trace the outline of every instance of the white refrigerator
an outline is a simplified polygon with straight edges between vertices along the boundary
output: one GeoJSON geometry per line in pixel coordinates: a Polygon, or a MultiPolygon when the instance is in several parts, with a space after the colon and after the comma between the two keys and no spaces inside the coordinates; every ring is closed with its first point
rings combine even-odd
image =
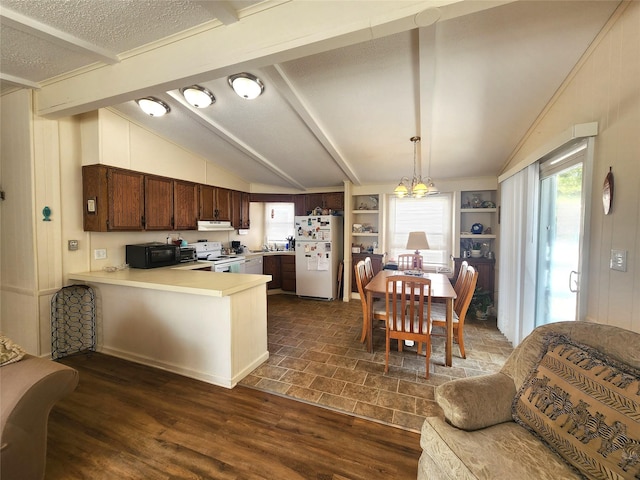
{"type": "Polygon", "coordinates": [[[324,215],[322,216],[295,216],[295,223],[296,289],[296,295],[301,296],[332,300],[337,298],[338,269],[343,257],[343,217],[324,215]]]}

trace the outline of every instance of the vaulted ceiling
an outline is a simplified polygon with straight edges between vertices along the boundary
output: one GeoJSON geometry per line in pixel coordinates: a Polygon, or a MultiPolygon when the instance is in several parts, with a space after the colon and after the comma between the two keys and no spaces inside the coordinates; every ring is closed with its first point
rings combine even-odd
{"type": "Polygon", "coordinates": [[[424,1],[316,1],[77,0],[0,0],[0,79],[3,94],[16,88],[35,88],[35,112],[52,119],[110,106],[133,120],[252,183],[299,190],[339,186],[347,179],[357,185],[392,183],[413,171],[413,146],[409,137],[421,135],[417,167],[437,181],[498,174],[535,120],[613,14],[621,1],[528,1],[424,1]],[[227,84],[227,75],[247,71],[262,79],[266,90],[256,100],[243,100],[227,84]],[[178,89],[195,83],[211,90],[217,101],[205,110],[188,106],[178,89]],[[170,114],[155,119],[141,113],[134,99],[153,94],[171,106],[170,114]]]}

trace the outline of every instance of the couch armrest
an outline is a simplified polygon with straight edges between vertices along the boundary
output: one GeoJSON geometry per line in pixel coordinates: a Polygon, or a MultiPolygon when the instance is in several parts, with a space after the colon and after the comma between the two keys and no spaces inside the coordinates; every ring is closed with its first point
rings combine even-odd
{"type": "Polygon", "coordinates": [[[438,386],[435,391],[435,399],[443,410],[446,420],[454,426],[464,430],[475,430],[512,420],[511,408],[512,402],[516,394],[515,384],[510,377],[502,373],[497,373],[477,377],[457,379],[438,386]]]}

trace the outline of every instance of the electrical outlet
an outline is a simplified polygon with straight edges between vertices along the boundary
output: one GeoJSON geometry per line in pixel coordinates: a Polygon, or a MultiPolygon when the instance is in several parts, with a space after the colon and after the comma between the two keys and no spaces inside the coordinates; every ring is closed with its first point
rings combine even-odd
{"type": "Polygon", "coordinates": [[[95,249],[94,252],[94,259],[98,260],[107,258],[107,250],[105,249],[95,249]]]}
{"type": "Polygon", "coordinates": [[[612,249],[610,259],[610,269],[625,272],[627,271],[627,250],[616,250],[612,249]]]}
{"type": "Polygon", "coordinates": [[[78,240],[68,240],[68,250],[71,251],[77,251],[79,247],[79,245],[78,240]]]}

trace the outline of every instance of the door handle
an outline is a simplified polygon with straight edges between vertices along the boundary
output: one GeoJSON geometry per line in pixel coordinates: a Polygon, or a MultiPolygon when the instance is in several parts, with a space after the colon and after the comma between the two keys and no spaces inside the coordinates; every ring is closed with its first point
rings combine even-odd
{"type": "Polygon", "coordinates": [[[573,293],[577,293],[579,288],[578,277],[578,272],[576,271],[571,271],[569,277],[569,290],[573,293]]]}

